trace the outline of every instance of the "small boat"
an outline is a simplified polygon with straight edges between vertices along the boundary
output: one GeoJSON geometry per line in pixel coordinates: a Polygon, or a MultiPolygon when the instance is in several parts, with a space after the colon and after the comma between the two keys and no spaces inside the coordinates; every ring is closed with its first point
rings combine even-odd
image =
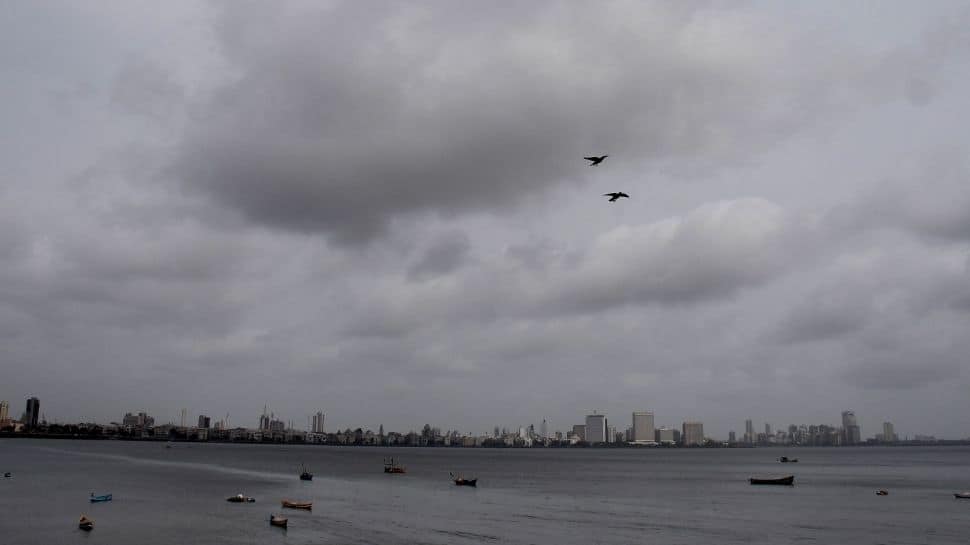
{"type": "Polygon", "coordinates": [[[384,459],[384,472],[387,473],[398,474],[402,474],[406,473],[406,469],[401,465],[395,462],[394,458],[384,459]]]}
{"type": "Polygon", "coordinates": [[[967,492],[958,493],[954,493],[955,498],[960,499],[970,499],[970,491],[965,491],[967,492]]]}
{"type": "Polygon", "coordinates": [[[884,489],[881,489],[876,491],[876,495],[881,496],[888,496],[889,494],[889,492],[888,491],[884,489]]]}
{"type": "Polygon", "coordinates": [[[279,515],[271,514],[269,522],[270,522],[270,525],[285,528],[287,529],[288,519],[279,515]]]}
{"type": "Polygon", "coordinates": [[[302,466],[302,471],[300,475],[300,480],[307,481],[311,481],[314,475],[310,472],[308,470],[305,466],[302,466]]]}
{"type": "Polygon", "coordinates": [[[96,495],[92,492],[89,499],[91,503],[104,502],[112,501],[112,494],[96,495]]]}
{"type": "Polygon", "coordinates": [[[779,458],[779,462],[784,463],[797,463],[799,459],[795,458],[791,458],[791,459],[786,456],[783,456],[779,458]]]}
{"type": "Polygon", "coordinates": [[[282,507],[286,508],[295,509],[312,510],[312,502],[297,502],[286,500],[282,500],[281,503],[282,507]]]}
{"type": "Polygon", "coordinates": [[[460,475],[456,476],[454,474],[450,474],[456,486],[466,486],[477,487],[477,478],[473,479],[463,479],[460,475]]]}
{"type": "Polygon", "coordinates": [[[238,495],[228,497],[226,501],[230,502],[239,503],[251,503],[256,501],[255,498],[246,496],[242,494],[236,494],[238,495]]]}
{"type": "Polygon", "coordinates": [[[88,531],[92,530],[94,525],[94,521],[90,519],[83,515],[79,519],[78,527],[82,530],[88,531]]]}
{"type": "Polygon", "coordinates": [[[793,485],[794,477],[793,475],[783,477],[775,478],[750,478],[750,484],[755,485],[793,485]]]}
{"type": "Polygon", "coordinates": [[[5,478],[10,478],[11,476],[11,472],[5,472],[4,475],[5,478]]]}

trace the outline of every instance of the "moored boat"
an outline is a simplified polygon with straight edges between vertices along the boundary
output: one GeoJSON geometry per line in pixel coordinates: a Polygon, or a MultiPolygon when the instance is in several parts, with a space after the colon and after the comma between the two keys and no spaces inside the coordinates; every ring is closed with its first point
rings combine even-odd
{"type": "Polygon", "coordinates": [[[794,477],[793,475],[783,477],[775,478],[750,478],[749,480],[751,485],[793,485],[794,477]]]}
{"type": "Polygon", "coordinates": [[[78,527],[82,530],[88,531],[92,530],[94,525],[94,521],[90,519],[83,515],[79,519],[78,527]]]}
{"type": "Polygon", "coordinates": [[[402,474],[406,473],[406,469],[401,465],[395,462],[394,457],[384,460],[384,472],[387,473],[398,474],[402,474]]]}
{"type": "Polygon", "coordinates": [[[960,499],[970,499],[970,491],[965,491],[967,492],[958,493],[954,493],[955,498],[960,499]]]}
{"type": "Polygon", "coordinates": [[[96,495],[92,492],[89,499],[91,503],[112,501],[112,494],[96,495]]]}
{"type": "Polygon", "coordinates": [[[5,478],[10,478],[11,476],[11,472],[5,472],[4,475],[5,478]]]}
{"type": "Polygon", "coordinates": [[[295,509],[312,510],[312,502],[297,502],[286,500],[282,500],[281,503],[282,507],[286,508],[295,509]]]}
{"type": "Polygon", "coordinates": [[[876,495],[883,496],[888,496],[889,494],[888,490],[882,489],[876,491],[876,495]]]}
{"type": "Polygon", "coordinates": [[[308,470],[305,466],[302,466],[302,470],[300,476],[300,480],[309,481],[311,481],[314,475],[310,472],[308,470]]]}
{"type": "Polygon", "coordinates": [[[799,459],[795,458],[791,458],[791,459],[786,456],[783,456],[779,458],[779,462],[784,463],[797,463],[799,459]]]}
{"type": "Polygon", "coordinates": [[[227,500],[228,502],[241,503],[250,503],[255,502],[255,498],[246,496],[242,494],[236,494],[238,495],[228,497],[227,500]]]}
{"type": "Polygon", "coordinates": [[[270,525],[285,528],[287,528],[288,523],[288,519],[279,515],[271,514],[270,519],[270,525]]]}
{"type": "Polygon", "coordinates": [[[477,478],[473,479],[466,479],[458,475],[450,474],[456,486],[466,486],[477,487],[477,478]]]}

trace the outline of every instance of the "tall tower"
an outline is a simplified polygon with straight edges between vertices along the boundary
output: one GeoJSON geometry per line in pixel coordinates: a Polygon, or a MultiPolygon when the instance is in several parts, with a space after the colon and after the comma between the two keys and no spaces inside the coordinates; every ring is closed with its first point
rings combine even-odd
{"type": "Polygon", "coordinates": [[[855,445],[861,443],[861,429],[857,422],[856,417],[852,410],[842,411],[842,430],[844,444],[849,445],[855,445]]]}
{"type": "Polygon", "coordinates": [[[641,443],[648,442],[654,442],[655,438],[654,412],[644,411],[642,412],[632,412],[633,441],[641,443]]]}
{"type": "Polygon", "coordinates": [[[325,416],[322,411],[318,411],[312,418],[312,432],[320,434],[324,432],[324,420],[325,416]]]}
{"type": "Polygon", "coordinates": [[[585,441],[591,444],[604,443],[607,441],[607,424],[605,415],[599,415],[595,413],[591,415],[587,415],[585,429],[585,441]]]}
{"type": "Polygon", "coordinates": [[[704,443],[703,423],[695,421],[685,421],[682,425],[682,442],[684,446],[702,446],[704,443]]]}
{"type": "Polygon", "coordinates": [[[37,426],[40,411],[39,404],[39,399],[36,397],[31,397],[27,400],[26,407],[26,420],[24,423],[29,430],[37,426]]]}
{"type": "Polygon", "coordinates": [[[540,428],[540,434],[543,439],[549,438],[548,437],[548,428],[546,419],[543,419],[540,428]]]}
{"type": "Polygon", "coordinates": [[[753,424],[751,419],[747,419],[745,422],[745,432],[744,441],[746,444],[750,444],[754,442],[755,436],[754,438],[753,424]]]}
{"type": "Polygon", "coordinates": [[[9,404],[5,399],[0,402],[0,423],[8,421],[9,416],[9,404]]]}

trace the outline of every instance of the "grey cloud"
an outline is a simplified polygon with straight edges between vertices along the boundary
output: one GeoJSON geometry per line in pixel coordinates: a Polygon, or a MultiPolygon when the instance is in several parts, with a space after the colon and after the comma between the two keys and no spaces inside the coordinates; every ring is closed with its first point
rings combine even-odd
{"type": "Polygon", "coordinates": [[[423,255],[408,269],[408,278],[416,280],[423,280],[450,273],[460,267],[465,261],[470,248],[470,242],[468,236],[462,232],[452,232],[438,236],[425,251],[423,255]]]}
{"type": "Polygon", "coordinates": [[[112,103],[126,113],[147,116],[156,122],[170,120],[185,102],[185,92],[182,87],[163,66],[150,60],[144,60],[139,62],[132,61],[125,65],[118,75],[113,88],[111,98],[112,103]]]}
{"type": "Polygon", "coordinates": [[[853,76],[863,64],[887,78],[899,77],[893,67],[843,51],[840,60],[850,70],[833,74],[825,67],[790,62],[782,35],[770,32],[753,42],[747,25],[718,24],[717,37],[703,34],[722,13],[693,5],[626,7],[650,16],[596,9],[595,16],[556,4],[538,4],[517,11],[511,25],[504,9],[441,4],[432,9],[400,5],[376,7],[349,3],[285,10],[234,3],[226,4],[218,27],[224,54],[238,74],[198,108],[173,167],[186,186],[262,225],[305,233],[323,232],[344,245],[365,242],[383,234],[392,218],[427,210],[453,215],[464,211],[514,209],[566,182],[581,183],[592,174],[580,157],[597,151],[627,158],[631,167],[661,160],[715,167],[743,158],[758,145],[768,145],[831,108],[829,102],[869,83],[853,76]],[[749,55],[754,48],[768,48],[770,55],[749,55]],[[799,65],[798,73],[771,67],[799,65]]]}
{"type": "Polygon", "coordinates": [[[876,389],[917,389],[933,383],[959,378],[962,374],[963,362],[953,354],[937,351],[920,352],[902,351],[898,353],[872,357],[850,367],[844,375],[847,380],[863,388],[876,389]]]}

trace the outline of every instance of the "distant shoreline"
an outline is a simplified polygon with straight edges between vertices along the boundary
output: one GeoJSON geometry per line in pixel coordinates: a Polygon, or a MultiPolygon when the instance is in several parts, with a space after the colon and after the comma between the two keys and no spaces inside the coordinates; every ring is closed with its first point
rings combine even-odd
{"type": "Polygon", "coordinates": [[[437,444],[433,445],[387,444],[344,444],[328,442],[225,440],[196,440],[177,438],[141,438],[95,435],[31,433],[0,433],[0,439],[58,439],[63,440],[141,442],[163,444],[205,444],[286,445],[299,445],[329,447],[429,448],[440,449],[596,449],[603,450],[618,449],[629,450],[682,449],[687,450],[710,449],[762,449],[880,447],[970,446],[970,439],[926,441],[899,441],[892,443],[867,442],[854,445],[780,445],[776,444],[754,445],[714,443],[702,446],[680,446],[674,445],[658,446],[633,445],[625,443],[613,444],[556,444],[540,446],[516,446],[499,444],[470,446],[437,444]]]}

